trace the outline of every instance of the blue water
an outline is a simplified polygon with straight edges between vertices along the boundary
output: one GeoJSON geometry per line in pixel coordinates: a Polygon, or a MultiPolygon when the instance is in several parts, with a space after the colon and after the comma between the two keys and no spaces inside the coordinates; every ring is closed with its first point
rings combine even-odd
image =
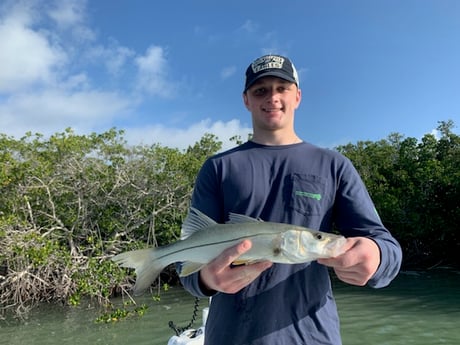
{"type": "MultiPolygon", "coordinates": [[[[377,290],[347,285],[334,280],[334,289],[341,320],[343,341],[344,345],[367,345],[371,344],[388,345],[410,344],[425,345],[443,344],[460,345],[460,272],[437,270],[419,273],[413,272],[401,273],[389,287],[377,290]]],[[[77,308],[44,305],[32,312],[26,321],[9,320],[0,322],[0,345],[32,345],[99,344],[103,345],[132,344],[167,344],[168,340],[175,333],[167,326],[170,320],[180,325],[188,324],[192,315],[194,298],[177,286],[160,295],[162,299],[158,302],[147,296],[137,299],[137,303],[146,303],[149,307],[145,315],[108,324],[94,323],[101,312],[97,307],[88,303],[77,308]]],[[[207,306],[207,300],[201,300],[196,326],[201,325],[201,308],[207,306]]]]}

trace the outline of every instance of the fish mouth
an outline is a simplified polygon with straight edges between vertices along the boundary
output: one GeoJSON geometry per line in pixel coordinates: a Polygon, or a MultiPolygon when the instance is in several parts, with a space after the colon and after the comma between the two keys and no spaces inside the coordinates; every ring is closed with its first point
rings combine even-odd
{"type": "Polygon", "coordinates": [[[344,246],[346,242],[346,237],[342,237],[332,241],[325,246],[326,251],[330,257],[336,257],[344,253],[345,252],[344,247],[344,246]]]}

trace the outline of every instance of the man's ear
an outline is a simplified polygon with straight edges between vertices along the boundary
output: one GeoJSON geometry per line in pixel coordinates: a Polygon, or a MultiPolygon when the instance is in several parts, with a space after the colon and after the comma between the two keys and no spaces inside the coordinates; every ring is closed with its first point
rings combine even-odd
{"type": "Polygon", "coordinates": [[[301,93],[301,89],[298,89],[297,92],[297,104],[295,108],[295,109],[299,109],[298,108],[301,102],[302,97],[301,93]]]}
{"type": "Polygon", "coordinates": [[[249,111],[248,97],[246,93],[244,92],[242,96],[243,96],[243,100],[244,104],[249,111]]]}

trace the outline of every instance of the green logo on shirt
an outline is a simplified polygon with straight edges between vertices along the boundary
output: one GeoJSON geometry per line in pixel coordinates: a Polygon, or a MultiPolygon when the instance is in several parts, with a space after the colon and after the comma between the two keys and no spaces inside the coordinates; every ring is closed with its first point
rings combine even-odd
{"type": "Polygon", "coordinates": [[[303,191],[295,191],[295,195],[298,196],[310,198],[320,201],[321,199],[321,194],[316,193],[312,193],[303,191]]]}

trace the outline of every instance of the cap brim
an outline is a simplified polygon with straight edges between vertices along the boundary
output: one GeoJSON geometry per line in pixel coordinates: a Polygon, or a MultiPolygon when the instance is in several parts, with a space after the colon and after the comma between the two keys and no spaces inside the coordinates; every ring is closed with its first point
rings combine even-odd
{"type": "Polygon", "coordinates": [[[255,78],[248,84],[245,87],[244,92],[246,92],[255,82],[261,78],[269,76],[277,77],[282,79],[296,84],[297,86],[297,81],[294,79],[288,76],[284,73],[281,73],[277,71],[268,71],[259,75],[255,78]]]}

